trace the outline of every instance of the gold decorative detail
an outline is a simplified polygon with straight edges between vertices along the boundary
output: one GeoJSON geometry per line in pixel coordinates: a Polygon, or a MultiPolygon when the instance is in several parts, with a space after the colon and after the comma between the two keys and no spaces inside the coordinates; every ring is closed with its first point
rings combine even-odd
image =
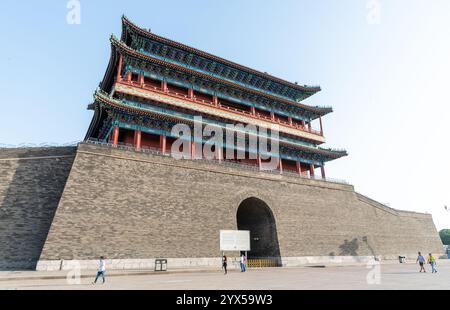
{"type": "Polygon", "coordinates": [[[255,268],[274,267],[279,267],[279,265],[277,259],[265,258],[263,259],[247,259],[247,267],[250,268],[255,268]]]}

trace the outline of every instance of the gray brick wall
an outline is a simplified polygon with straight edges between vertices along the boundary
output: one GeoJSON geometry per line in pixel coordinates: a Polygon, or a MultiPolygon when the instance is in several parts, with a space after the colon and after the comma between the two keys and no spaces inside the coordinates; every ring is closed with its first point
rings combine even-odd
{"type": "Polygon", "coordinates": [[[77,149],[73,147],[65,148],[34,148],[0,149],[0,270],[21,269],[34,269],[39,258],[68,175],[77,149]]]}
{"type": "Polygon", "coordinates": [[[352,186],[242,170],[196,161],[182,160],[90,145],[80,145],[79,149],[41,256],[40,260],[67,259],[93,259],[102,254],[112,259],[167,257],[177,258],[190,257],[217,257],[219,253],[219,229],[237,229],[236,214],[240,202],[249,197],[256,197],[266,202],[275,216],[281,253],[281,257],[344,255],[383,255],[387,256],[412,255],[418,251],[441,253],[443,248],[430,215],[392,210],[355,193],[352,186]]]}

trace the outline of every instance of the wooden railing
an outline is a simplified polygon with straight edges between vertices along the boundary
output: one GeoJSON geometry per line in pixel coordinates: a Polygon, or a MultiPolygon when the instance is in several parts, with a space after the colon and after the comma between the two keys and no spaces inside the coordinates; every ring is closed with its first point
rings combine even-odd
{"type": "Polygon", "coordinates": [[[218,109],[230,111],[257,119],[269,121],[273,123],[280,124],[284,126],[294,128],[306,132],[321,136],[323,136],[323,132],[317,130],[311,129],[306,126],[299,125],[290,123],[282,120],[278,118],[273,119],[272,117],[268,116],[258,113],[254,114],[250,112],[235,108],[226,106],[221,104],[215,105],[212,101],[208,101],[201,99],[195,97],[191,98],[187,95],[172,91],[169,88],[165,93],[160,87],[156,87],[148,84],[142,84],[135,81],[130,81],[122,80],[118,83],[126,84],[164,94],[172,96],[186,100],[190,100],[194,102],[203,104],[213,106],[218,109]]]}

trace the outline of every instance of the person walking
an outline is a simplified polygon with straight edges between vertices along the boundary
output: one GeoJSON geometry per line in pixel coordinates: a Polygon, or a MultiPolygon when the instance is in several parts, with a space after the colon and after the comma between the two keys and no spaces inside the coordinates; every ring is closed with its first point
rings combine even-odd
{"type": "Polygon", "coordinates": [[[434,256],[430,253],[429,254],[427,258],[428,263],[430,264],[432,269],[432,273],[437,273],[436,266],[436,260],[434,256]]]}
{"type": "Polygon", "coordinates": [[[105,272],[106,268],[105,261],[103,256],[101,256],[99,261],[99,265],[96,277],[93,283],[91,284],[96,284],[97,281],[100,276],[102,277],[103,283],[104,285],[105,281],[105,272]]]}
{"type": "Polygon", "coordinates": [[[246,267],[247,259],[244,253],[242,253],[241,256],[241,263],[240,261],[241,268],[241,272],[246,272],[246,267]]]}
{"type": "Polygon", "coordinates": [[[425,259],[421,254],[421,252],[418,252],[418,256],[416,262],[416,263],[419,262],[420,267],[420,271],[418,272],[422,272],[422,269],[426,274],[426,271],[424,267],[425,259]]]}
{"type": "Polygon", "coordinates": [[[224,269],[224,273],[226,276],[227,272],[227,259],[226,255],[223,255],[222,262],[222,268],[224,269]]]}

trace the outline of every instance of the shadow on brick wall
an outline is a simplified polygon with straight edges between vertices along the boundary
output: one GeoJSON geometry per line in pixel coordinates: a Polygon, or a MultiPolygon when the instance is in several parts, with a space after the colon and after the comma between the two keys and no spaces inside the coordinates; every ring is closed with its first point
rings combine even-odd
{"type": "Polygon", "coordinates": [[[359,243],[357,238],[354,238],[352,241],[344,240],[344,243],[339,246],[339,247],[341,251],[339,255],[346,256],[358,256],[359,243]]]}
{"type": "MultiPolygon", "coordinates": [[[[349,241],[345,238],[344,243],[339,246],[340,251],[339,255],[346,256],[356,256],[363,255],[367,256],[368,255],[376,257],[376,254],[373,248],[369,242],[368,237],[364,236],[361,238],[362,242],[359,241],[358,238],[354,238],[350,241],[349,241]]],[[[331,256],[334,256],[334,252],[333,255],[331,256]]]]}
{"type": "Polygon", "coordinates": [[[72,147],[56,148],[0,149],[0,237],[0,270],[22,270],[35,269],[43,247],[67,179],[74,159],[76,148],[72,147]]]}

